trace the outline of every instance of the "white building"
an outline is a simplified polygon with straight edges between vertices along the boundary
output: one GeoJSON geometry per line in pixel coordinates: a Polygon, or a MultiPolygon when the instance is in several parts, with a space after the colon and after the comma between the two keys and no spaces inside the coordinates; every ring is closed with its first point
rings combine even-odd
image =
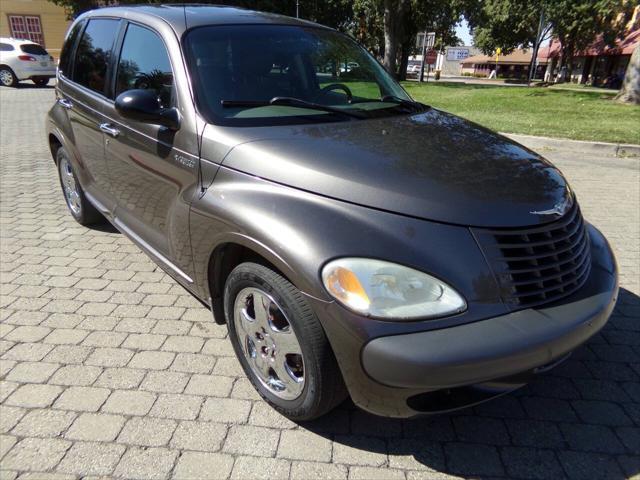
{"type": "Polygon", "coordinates": [[[462,62],[469,57],[482,53],[479,49],[473,46],[448,46],[450,47],[445,47],[444,52],[439,53],[436,62],[435,70],[441,70],[441,75],[450,76],[456,76],[461,75],[461,62],[462,62]]]}

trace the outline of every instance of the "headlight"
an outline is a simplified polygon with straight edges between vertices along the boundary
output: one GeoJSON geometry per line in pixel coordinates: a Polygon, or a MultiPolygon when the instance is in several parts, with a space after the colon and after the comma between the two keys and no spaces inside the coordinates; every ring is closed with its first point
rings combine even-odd
{"type": "Polygon", "coordinates": [[[400,320],[437,317],[457,313],[466,309],[466,302],[458,293],[445,283],[429,275],[410,268],[384,261],[362,258],[343,258],[328,263],[322,270],[322,279],[325,287],[332,297],[349,309],[357,313],[373,317],[400,320]]]}

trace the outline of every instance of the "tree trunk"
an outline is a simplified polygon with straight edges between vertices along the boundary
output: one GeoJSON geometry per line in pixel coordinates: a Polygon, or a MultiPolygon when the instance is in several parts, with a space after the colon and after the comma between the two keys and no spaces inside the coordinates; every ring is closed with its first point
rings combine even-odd
{"type": "Polygon", "coordinates": [[[406,74],[408,63],[408,57],[409,59],[412,44],[411,40],[407,40],[402,43],[400,55],[400,64],[398,68],[397,78],[402,81],[406,80],[406,74]]]}
{"type": "Polygon", "coordinates": [[[533,50],[532,54],[532,58],[530,63],[528,79],[528,86],[530,86],[535,77],[537,69],[538,63],[537,58],[540,47],[544,36],[544,10],[541,10],[540,15],[539,23],[533,50]]]}
{"type": "Polygon", "coordinates": [[[397,66],[398,50],[400,46],[401,36],[402,22],[404,18],[404,12],[407,0],[384,0],[384,40],[385,48],[383,64],[387,71],[395,77],[397,73],[397,66]]]}
{"type": "Polygon", "coordinates": [[[634,50],[629,62],[621,89],[615,100],[621,103],[640,104],[640,44],[634,50]]]}
{"type": "Polygon", "coordinates": [[[396,62],[398,43],[397,28],[397,24],[395,20],[396,15],[395,8],[396,1],[390,0],[384,0],[384,35],[385,51],[383,65],[390,74],[395,75],[396,69],[396,62]]]}
{"type": "Polygon", "coordinates": [[[560,40],[561,44],[560,52],[559,69],[554,83],[559,83],[570,82],[571,78],[573,62],[574,51],[573,42],[566,40],[560,40]]]}

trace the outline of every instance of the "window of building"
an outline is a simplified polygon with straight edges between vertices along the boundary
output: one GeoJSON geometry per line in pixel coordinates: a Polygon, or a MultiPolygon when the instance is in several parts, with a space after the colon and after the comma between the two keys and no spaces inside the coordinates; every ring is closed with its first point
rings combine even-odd
{"type": "Polygon", "coordinates": [[[170,60],[164,44],[158,35],[149,29],[133,24],[129,24],[123,43],[117,72],[116,95],[131,89],[148,89],[153,90],[157,93],[160,104],[164,107],[172,106],[173,78],[170,60]]]}
{"type": "Polygon", "coordinates": [[[11,36],[18,39],[24,39],[29,40],[44,46],[44,37],[41,24],[41,20],[39,16],[27,15],[12,15],[8,15],[11,36]]]}
{"type": "Polygon", "coordinates": [[[73,77],[74,81],[92,90],[102,94],[105,94],[106,76],[114,41],[118,31],[119,20],[111,19],[91,19],[88,24],[81,38],[77,49],[73,77]]]}

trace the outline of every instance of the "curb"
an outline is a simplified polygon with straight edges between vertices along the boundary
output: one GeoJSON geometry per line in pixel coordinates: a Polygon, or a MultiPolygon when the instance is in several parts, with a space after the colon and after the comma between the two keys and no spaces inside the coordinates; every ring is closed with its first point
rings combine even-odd
{"type": "Polygon", "coordinates": [[[636,157],[640,158],[640,145],[614,143],[581,141],[565,139],[506,133],[501,134],[532,149],[541,148],[548,148],[558,150],[567,150],[575,152],[579,152],[601,154],[618,157],[636,157]]]}

